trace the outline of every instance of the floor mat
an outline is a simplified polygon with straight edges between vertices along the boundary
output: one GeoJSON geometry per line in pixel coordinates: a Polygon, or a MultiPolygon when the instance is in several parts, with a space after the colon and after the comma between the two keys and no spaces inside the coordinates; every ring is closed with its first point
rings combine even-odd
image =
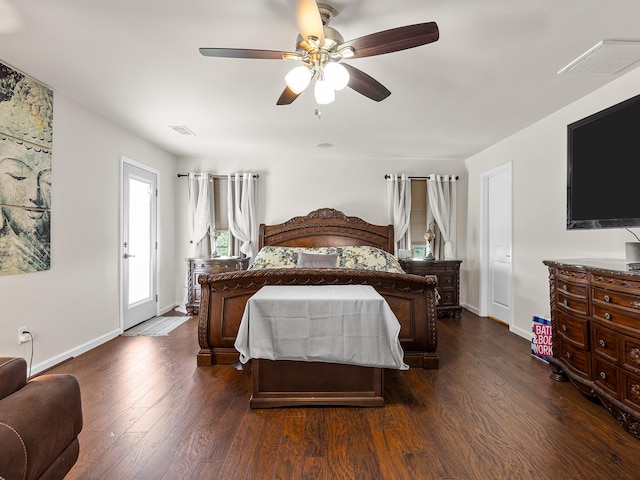
{"type": "Polygon", "coordinates": [[[160,316],[148,320],[127,330],[122,333],[123,336],[166,336],[176,328],[192,317],[188,316],[176,316],[164,317],[160,316]]]}

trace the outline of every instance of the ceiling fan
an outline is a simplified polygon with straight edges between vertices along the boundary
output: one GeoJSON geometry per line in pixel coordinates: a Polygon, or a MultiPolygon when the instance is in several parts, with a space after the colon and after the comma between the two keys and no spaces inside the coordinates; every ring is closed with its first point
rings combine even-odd
{"type": "Polygon", "coordinates": [[[412,48],[438,41],[439,31],[436,22],[422,23],[395,28],[371,34],[345,42],[340,33],[328,25],[338,12],[331,5],[310,0],[295,0],[298,32],[296,52],[271,50],[224,48],[199,48],[200,53],[205,56],[253,59],[275,59],[302,62],[285,76],[286,87],[277,101],[277,105],[289,105],[307,88],[314,76],[316,80],[314,90],[316,102],[320,105],[331,103],[335,98],[335,91],[347,86],[366,97],[379,102],[388,97],[392,93],[379,82],[360,70],[341,61],[345,59],[358,58],[384,54],[412,48]]]}

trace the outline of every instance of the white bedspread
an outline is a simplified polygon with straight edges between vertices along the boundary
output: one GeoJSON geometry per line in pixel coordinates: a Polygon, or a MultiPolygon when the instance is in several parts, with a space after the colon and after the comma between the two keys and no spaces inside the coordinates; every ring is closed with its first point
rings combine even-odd
{"type": "Polygon", "coordinates": [[[240,352],[240,361],[245,364],[250,358],[336,363],[405,370],[409,368],[403,361],[403,352],[398,337],[400,329],[400,324],[385,300],[373,287],[364,285],[317,286],[263,286],[247,303],[234,347],[240,352]]]}

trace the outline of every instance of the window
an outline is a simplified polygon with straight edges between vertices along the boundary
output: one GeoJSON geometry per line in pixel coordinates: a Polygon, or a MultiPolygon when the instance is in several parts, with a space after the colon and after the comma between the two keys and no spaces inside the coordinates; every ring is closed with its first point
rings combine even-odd
{"type": "Polygon", "coordinates": [[[411,188],[411,201],[410,224],[410,229],[411,237],[410,241],[412,254],[413,258],[420,259],[424,258],[426,251],[426,242],[424,235],[427,229],[427,199],[426,180],[417,179],[410,182],[411,188]]]}
{"type": "Polygon", "coordinates": [[[228,184],[227,177],[213,176],[214,200],[214,216],[217,234],[215,251],[222,256],[227,256],[232,255],[229,248],[230,242],[230,237],[228,217],[228,184]]]}

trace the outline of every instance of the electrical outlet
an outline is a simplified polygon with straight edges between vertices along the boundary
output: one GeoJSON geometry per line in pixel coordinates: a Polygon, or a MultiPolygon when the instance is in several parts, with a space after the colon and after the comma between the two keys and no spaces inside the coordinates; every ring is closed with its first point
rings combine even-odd
{"type": "Polygon", "coordinates": [[[29,327],[27,325],[20,327],[18,330],[18,342],[19,344],[23,344],[28,342],[31,341],[31,336],[29,333],[25,333],[25,332],[29,332],[29,327]]]}

